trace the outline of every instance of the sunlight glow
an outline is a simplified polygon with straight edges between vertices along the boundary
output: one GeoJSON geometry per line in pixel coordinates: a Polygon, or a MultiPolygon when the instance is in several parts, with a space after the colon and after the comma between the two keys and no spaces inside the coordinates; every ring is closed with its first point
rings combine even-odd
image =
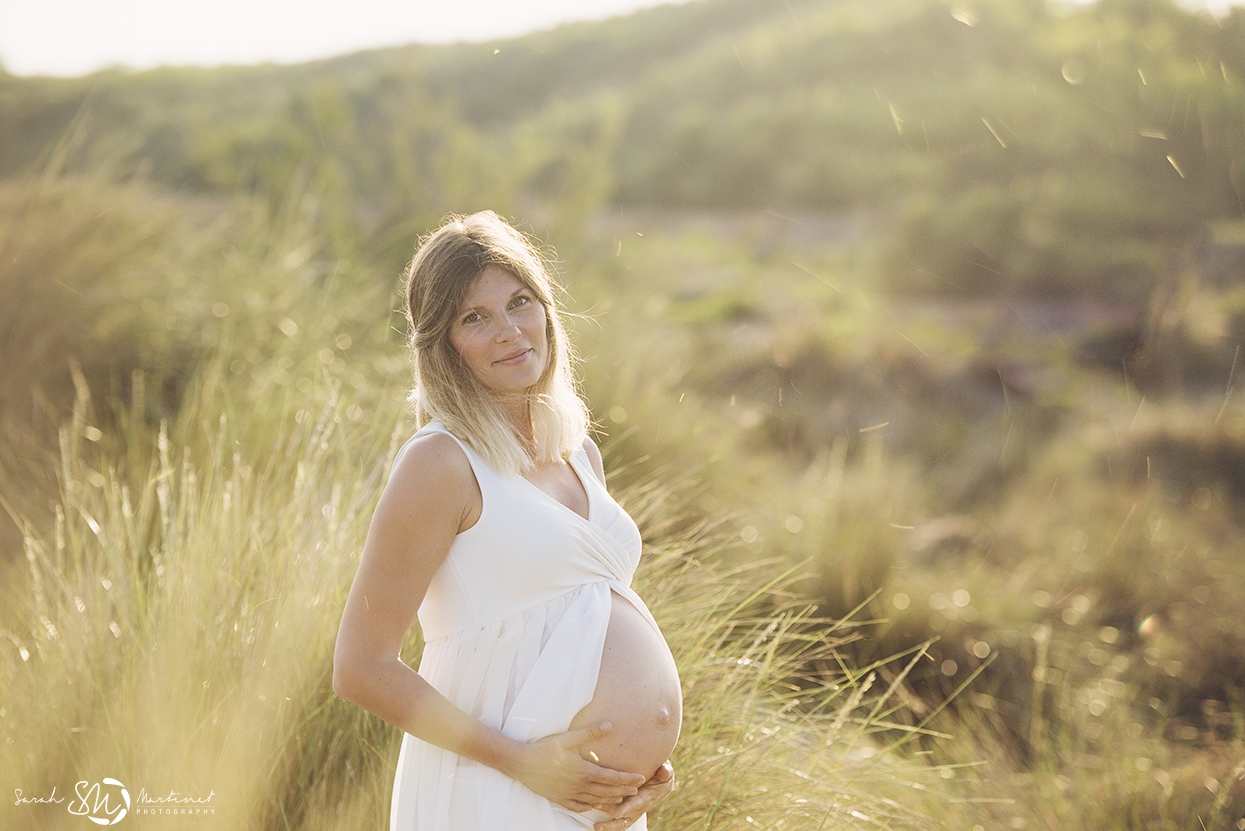
{"type": "Polygon", "coordinates": [[[13,74],[77,75],[116,65],[140,69],[163,65],[215,65],[271,62],[286,63],[305,61],[371,48],[416,42],[443,43],[512,37],[574,20],[600,19],[662,4],[671,0],[529,0],[520,4],[509,0],[467,0],[433,3],[422,0],[358,0],[348,4],[279,0],[220,0],[214,3],[172,3],[165,0],[111,0],[105,4],[88,0],[0,0],[0,65],[13,74]]]}

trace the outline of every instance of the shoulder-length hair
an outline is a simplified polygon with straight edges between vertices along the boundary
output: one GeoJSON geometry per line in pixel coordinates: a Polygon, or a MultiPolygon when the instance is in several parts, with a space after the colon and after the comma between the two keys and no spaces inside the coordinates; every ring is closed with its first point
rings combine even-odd
{"type": "Polygon", "coordinates": [[[422,239],[405,275],[415,379],[412,395],[418,425],[437,420],[501,473],[514,475],[539,462],[566,459],[583,444],[588,429],[588,410],[576,388],[574,369],[575,356],[568,341],[556,295],[557,290],[538,246],[491,210],[473,214],[449,216],[439,228],[422,239]],[[516,433],[495,396],[477,380],[451,343],[450,331],[468,289],[488,266],[498,266],[514,276],[531,291],[545,309],[548,357],[543,374],[527,393],[534,441],[530,446],[516,433]]]}

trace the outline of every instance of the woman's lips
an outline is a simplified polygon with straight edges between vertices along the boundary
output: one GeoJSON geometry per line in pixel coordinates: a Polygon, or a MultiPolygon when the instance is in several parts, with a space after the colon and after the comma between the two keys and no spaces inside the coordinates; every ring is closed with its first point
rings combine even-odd
{"type": "Polygon", "coordinates": [[[522,362],[532,350],[527,348],[506,356],[494,362],[497,364],[512,365],[522,362]]]}

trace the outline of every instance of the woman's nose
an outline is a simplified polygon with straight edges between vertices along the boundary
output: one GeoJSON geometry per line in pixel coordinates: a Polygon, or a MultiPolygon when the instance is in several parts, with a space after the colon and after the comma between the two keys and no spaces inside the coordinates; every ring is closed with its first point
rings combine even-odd
{"type": "Polygon", "coordinates": [[[520,329],[516,322],[508,315],[503,315],[498,318],[498,329],[496,337],[500,341],[508,341],[517,338],[520,333],[520,329]]]}

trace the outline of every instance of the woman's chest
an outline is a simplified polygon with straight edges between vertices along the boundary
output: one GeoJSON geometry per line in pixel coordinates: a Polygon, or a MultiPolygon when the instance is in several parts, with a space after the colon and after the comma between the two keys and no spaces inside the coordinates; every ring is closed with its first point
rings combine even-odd
{"type": "Polygon", "coordinates": [[[462,592],[480,613],[488,616],[500,608],[522,607],[560,594],[587,583],[613,579],[629,585],[640,556],[641,538],[633,520],[611,499],[592,499],[590,519],[579,515],[526,480],[517,480],[507,489],[484,489],[481,516],[475,525],[455,538],[442,569],[451,570],[462,592]]]}
{"type": "Polygon", "coordinates": [[[589,519],[592,505],[587,489],[572,464],[565,462],[541,464],[522,474],[522,479],[545,497],[558,503],[581,518],[589,519]]]}

